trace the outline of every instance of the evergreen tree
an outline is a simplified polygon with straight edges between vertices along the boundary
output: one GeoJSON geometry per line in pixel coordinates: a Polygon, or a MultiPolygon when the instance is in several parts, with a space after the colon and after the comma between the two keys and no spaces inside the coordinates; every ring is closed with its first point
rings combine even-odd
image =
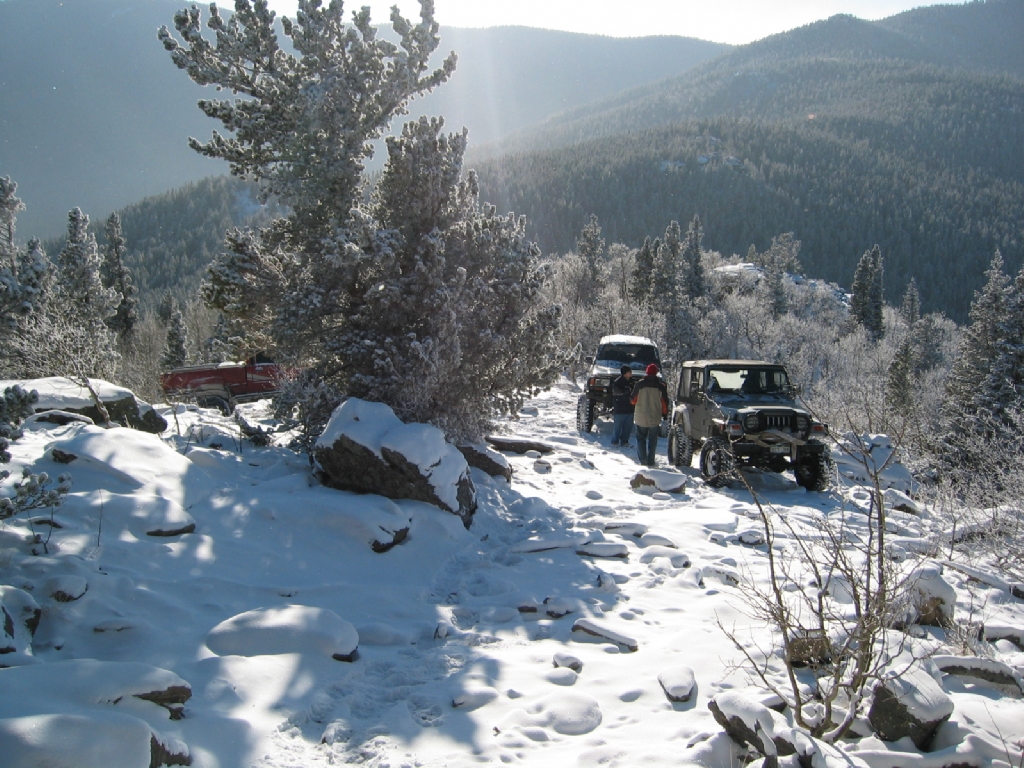
{"type": "Polygon", "coordinates": [[[156,313],[162,325],[167,326],[170,324],[172,315],[176,304],[173,296],[169,292],[163,294],[157,306],[156,313]]]}
{"type": "Polygon", "coordinates": [[[993,432],[992,439],[1001,442],[1019,438],[1020,417],[1024,410],[1024,268],[1017,275],[1011,292],[1007,300],[1005,314],[997,320],[992,362],[988,375],[975,395],[975,406],[993,432]]]}
{"type": "Polygon", "coordinates": [[[29,298],[19,278],[18,269],[19,249],[15,246],[14,237],[17,213],[24,209],[24,204],[16,195],[17,184],[8,177],[0,177],[0,339],[15,329],[20,319],[30,307],[29,298]]]}
{"type": "Polygon", "coordinates": [[[629,294],[633,301],[639,305],[645,304],[651,298],[655,258],[657,251],[660,246],[660,240],[651,241],[650,237],[645,237],[643,244],[637,254],[634,270],[631,277],[629,294]]]}
{"type": "Polygon", "coordinates": [[[910,417],[916,408],[917,402],[916,392],[917,378],[915,374],[916,365],[912,339],[908,336],[900,344],[893,359],[888,368],[885,389],[886,403],[891,413],[895,414],[904,418],[910,417]]]}
{"type": "Polygon", "coordinates": [[[916,280],[912,277],[908,284],[902,300],[900,312],[901,316],[908,327],[913,327],[921,318],[921,302],[919,293],[916,284],[916,280]]]}
{"type": "Polygon", "coordinates": [[[679,222],[672,220],[666,229],[663,240],[658,247],[655,257],[652,279],[652,306],[667,317],[678,312],[681,305],[682,289],[680,277],[682,266],[682,254],[681,231],[679,222]]]}
{"type": "Polygon", "coordinates": [[[191,145],[202,153],[230,161],[232,173],[260,180],[264,195],[276,194],[291,212],[264,229],[228,232],[227,253],[211,266],[203,297],[230,320],[244,321],[247,342],[263,339],[317,369],[332,388],[389,403],[404,420],[430,420],[453,435],[478,436],[493,408],[512,413],[524,397],[552,380],[555,370],[551,334],[559,313],[538,306],[543,275],[535,246],[525,239],[525,220],[498,216],[492,207],[479,204],[475,174],[461,178],[465,135],[441,136],[441,122],[420,120],[388,140],[389,160],[369,209],[364,205],[361,174],[372,144],[410,99],[444,82],[455,68],[454,54],[428,75],[428,60],[439,41],[431,0],[421,0],[421,22],[414,26],[393,9],[391,19],[398,46],[377,33],[365,7],[345,26],[340,1],[323,8],[318,0],[299,0],[297,21],[281,20],[296,56],[280,48],[265,1],[239,2],[229,23],[212,10],[208,26],[217,33],[216,46],[202,38],[199,10],[195,7],[174,17],[183,45],[162,28],[160,36],[176,64],[199,84],[227,88],[248,98],[202,101],[199,106],[234,135],[191,145]],[[468,384],[454,396],[450,385],[455,372],[468,384]]]}
{"type": "Polygon", "coordinates": [[[702,250],[703,229],[699,216],[695,215],[688,228],[682,255],[682,291],[691,298],[695,300],[705,296],[708,291],[703,265],[702,250]]]}
{"type": "Polygon", "coordinates": [[[14,241],[17,214],[25,208],[23,202],[16,196],[17,184],[8,177],[0,177],[0,269],[7,267],[12,268],[17,249],[14,241]]]}
{"type": "Polygon", "coordinates": [[[870,251],[865,252],[858,263],[854,278],[850,308],[853,319],[865,328],[870,339],[877,342],[884,334],[883,320],[884,294],[883,276],[884,272],[883,262],[879,246],[875,245],[870,251]]]}
{"type": "Polygon", "coordinates": [[[599,225],[597,216],[592,214],[588,222],[583,228],[576,242],[576,251],[586,266],[585,284],[581,290],[584,305],[588,306],[593,304],[600,295],[603,281],[601,260],[605,252],[605,241],[601,236],[601,229],[599,225]]]}
{"type": "Polygon", "coordinates": [[[186,365],[188,360],[188,335],[183,314],[175,303],[172,309],[166,337],[165,349],[160,361],[162,368],[168,370],[186,365]]]}
{"type": "Polygon", "coordinates": [[[350,395],[386,402],[406,421],[430,421],[455,437],[477,437],[488,424],[491,412],[515,413],[525,399],[553,381],[559,366],[554,354],[552,334],[557,324],[557,309],[537,306],[544,278],[537,247],[525,238],[525,219],[497,216],[493,206],[480,205],[475,174],[461,175],[467,133],[442,135],[443,121],[422,119],[405,125],[401,137],[388,139],[389,159],[374,195],[373,219],[381,228],[366,231],[364,248],[372,258],[363,260],[344,327],[328,350],[343,368],[350,395]],[[469,384],[454,397],[450,385],[455,372],[469,384]]]}
{"type": "Polygon", "coordinates": [[[126,251],[125,240],[122,233],[120,218],[117,213],[112,213],[105,226],[106,243],[104,249],[101,277],[103,286],[114,291],[121,297],[114,314],[107,321],[107,325],[117,336],[122,343],[131,342],[138,319],[136,291],[130,272],[124,262],[126,251]]]}
{"type": "Polygon", "coordinates": [[[788,298],[785,286],[786,273],[799,274],[801,268],[798,257],[801,245],[800,241],[795,239],[793,232],[773,237],[770,249],[762,254],[758,254],[752,245],[747,258],[762,268],[765,274],[765,290],[773,318],[778,318],[788,312],[788,298]]]}
{"type": "Polygon", "coordinates": [[[1002,255],[997,251],[986,274],[986,284],[975,296],[970,313],[971,324],[964,330],[958,353],[946,382],[946,398],[942,408],[948,429],[941,439],[944,454],[943,461],[949,467],[980,468],[987,461],[987,449],[982,438],[988,428],[985,414],[992,411],[990,404],[979,398],[979,391],[992,372],[1001,338],[1003,322],[1012,293],[1010,281],[1004,272],[1002,255]]]}

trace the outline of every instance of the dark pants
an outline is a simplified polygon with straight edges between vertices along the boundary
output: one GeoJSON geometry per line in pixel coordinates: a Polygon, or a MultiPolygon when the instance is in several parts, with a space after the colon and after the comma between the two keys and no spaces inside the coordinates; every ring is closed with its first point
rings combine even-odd
{"type": "Polygon", "coordinates": [[[649,427],[643,427],[638,425],[636,428],[638,457],[639,463],[650,467],[654,467],[656,463],[656,453],[660,427],[659,426],[649,427]]]}
{"type": "Polygon", "coordinates": [[[613,428],[611,440],[612,445],[627,445],[632,434],[634,414],[630,413],[615,413],[613,416],[613,428]]]}

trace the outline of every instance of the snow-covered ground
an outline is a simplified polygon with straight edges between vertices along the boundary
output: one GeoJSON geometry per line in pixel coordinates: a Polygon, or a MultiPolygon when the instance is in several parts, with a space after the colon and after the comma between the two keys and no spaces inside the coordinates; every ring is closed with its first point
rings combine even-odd
{"type": "MultiPolygon", "coordinates": [[[[514,471],[512,483],[472,470],[480,506],[468,531],[457,516],[423,503],[356,495],[319,486],[304,457],[281,447],[256,448],[239,439],[236,425],[212,411],[161,409],[172,428],[161,438],[129,430],[32,422],[12,448],[12,482],[23,468],[73,476],[73,491],[50,525],[46,513],[7,520],[0,529],[0,582],[7,607],[35,600],[43,614],[32,642],[18,629],[10,661],[23,665],[0,670],[0,765],[32,765],[44,753],[54,766],[120,768],[148,765],[150,730],[171,755],[188,752],[193,766],[274,768],[353,764],[381,767],[498,764],[585,766],[736,766],[738,752],[707,709],[712,696],[745,692],[752,684],[718,624],[755,636],[735,584],[764,577],[766,560],[756,508],[743,487],[705,488],[697,470],[666,467],[662,440],[655,486],[630,486],[639,469],[634,451],[609,448],[610,423],[600,420],[594,433],[580,436],[573,429],[577,391],[565,382],[531,402],[506,432],[553,446],[548,454],[505,454],[514,471]],[[406,541],[382,554],[370,550],[367,526],[400,518],[412,521],[406,541]],[[138,696],[190,686],[184,709],[138,696]],[[78,457],[68,465],[53,462],[52,447],[78,457]],[[687,481],[683,492],[663,491],[681,478],[687,481]],[[668,699],[689,692],[688,702],[668,699]]],[[[978,681],[945,680],[956,709],[934,746],[974,745],[971,758],[986,763],[1024,737],[1024,702],[978,681]]],[[[754,488],[797,527],[866,500],[868,494],[854,483],[827,494],[808,493],[786,475],[750,475],[754,488]]],[[[947,568],[963,616],[989,600],[980,619],[1009,628],[1024,626],[1024,605],[947,568]]],[[[929,530],[929,518],[894,510],[892,519],[902,552],[915,553],[929,530]]],[[[929,765],[910,746],[869,739],[848,746],[850,762],[891,749],[908,749],[905,765],[929,765]]],[[[1003,663],[1024,672],[1024,656],[1009,639],[996,642],[1003,663]]]]}

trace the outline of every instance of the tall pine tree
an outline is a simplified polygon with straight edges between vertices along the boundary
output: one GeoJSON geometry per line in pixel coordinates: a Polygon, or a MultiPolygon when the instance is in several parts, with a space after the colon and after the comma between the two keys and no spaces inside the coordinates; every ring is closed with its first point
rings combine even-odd
{"type": "Polygon", "coordinates": [[[101,277],[103,286],[114,291],[121,297],[114,313],[107,321],[108,327],[116,334],[119,341],[123,344],[131,342],[138,322],[137,299],[137,290],[133,283],[130,272],[124,261],[127,250],[126,243],[122,233],[120,217],[114,212],[108,219],[105,226],[106,243],[104,247],[101,277]]]}

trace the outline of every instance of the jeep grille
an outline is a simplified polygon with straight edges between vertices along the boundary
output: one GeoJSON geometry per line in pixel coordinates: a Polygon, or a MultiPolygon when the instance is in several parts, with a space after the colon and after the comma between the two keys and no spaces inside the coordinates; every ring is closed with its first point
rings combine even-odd
{"type": "Polygon", "coordinates": [[[760,419],[764,426],[764,429],[773,429],[786,430],[792,428],[792,415],[761,414],[760,419]]]}

